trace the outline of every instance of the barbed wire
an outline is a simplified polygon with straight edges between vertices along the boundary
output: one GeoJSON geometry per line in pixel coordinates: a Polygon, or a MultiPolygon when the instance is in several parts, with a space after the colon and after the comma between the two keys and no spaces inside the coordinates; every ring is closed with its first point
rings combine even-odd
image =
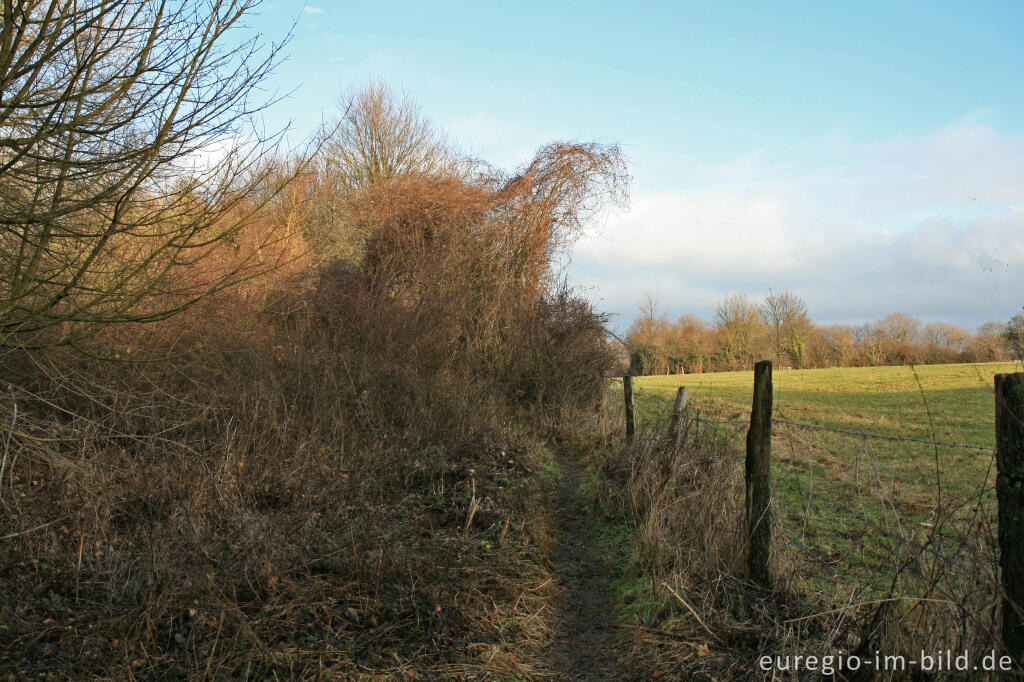
{"type": "Polygon", "coordinates": [[[749,425],[749,420],[710,420],[698,417],[690,417],[690,420],[705,424],[714,425],[749,425]]]}
{"type": "MultiPolygon", "coordinates": [[[[787,487],[799,497],[803,520],[788,518],[780,507],[772,517],[773,531],[791,554],[794,574],[809,569],[832,581],[840,581],[863,591],[884,590],[887,583],[898,578],[901,585],[927,589],[923,594],[942,597],[982,623],[985,605],[978,606],[977,595],[998,589],[998,568],[991,561],[991,547],[979,538],[982,501],[993,489],[988,482],[949,509],[938,507],[924,520],[908,514],[886,495],[877,471],[877,442],[906,442],[929,446],[995,452],[995,447],[867,432],[792,421],[777,411],[771,423],[788,428],[776,432],[785,439],[788,435],[790,452],[806,447],[830,449],[837,444],[812,436],[810,432],[830,432],[860,439],[874,477],[868,483],[868,498],[862,499],[859,485],[855,501],[829,490],[819,489],[784,466],[772,466],[777,485],[787,487]],[[876,553],[861,557],[862,565],[854,565],[837,558],[827,539],[851,522],[873,536],[876,553]],[[845,521],[834,529],[829,519],[837,513],[845,521]],[[871,510],[879,504],[881,516],[871,510]]],[[[739,427],[749,427],[749,419],[707,419],[695,409],[684,419],[718,428],[707,429],[709,435],[730,439],[743,434],[739,427]]]]}
{"type": "Polygon", "coordinates": [[[825,431],[880,440],[913,442],[923,444],[953,448],[973,449],[985,451],[994,452],[995,447],[970,444],[945,442],[902,436],[890,436],[879,434],[841,429],[821,425],[793,422],[783,418],[775,418],[772,422],[792,426],[815,430],[825,431]]]}
{"type": "MultiPolygon", "coordinates": [[[[883,541],[885,552],[892,556],[899,556],[901,551],[907,551],[919,559],[923,555],[928,555],[935,561],[962,571],[972,571],[978,568],[954,556],[949,556],[946,549],[914,538],[913,534],[906,529],[903,518],[892,501],[880,497],[877,501],[884,510],[895,515],[896,529],[868,516],[865,510],[855,508],[821,490],[814,490],[784,469],[773,465],[773,473],[780,476],[780,482],[793,486],[798,494],[807,499],[810,509],[823,505],[841,513],[847,518],[855,519],[874,532],[876,538],[883,541]]],[[[825,566],[838,577],[853,583],[860,583],[833,562],[821,557],[821,549],[804,541],[800,531],[784,532],[781,520],[773,514],[773,526],[777,532],[783,532],[789,542],[803,553],[808,560],[825,566]]],[[[953,553],[958,555],[970,550],[979,551],[974,541],[959,528],[964,520],[957,521],[951,516],[937,520],[945,530],[955,533],[963,547],[953,553]]],[[[695,416],[694,421],[733,425],[744,425],[749,422],[738,420],[706,420],[695,416]]],[[[968,502],[981,496],[984,490],[970,497],[968,502]]],[[[985,574],[986,580],[991,580],[991,575],[985,574]]]]}
{"type": "MultiPolygon", "coordinates": [[[[922,444],[952,448],[972,449],[981,451],[994,452],[995,447],[962,443],[943,442],[904,436],[891,436],[875,433],[842,429],[815,424],[795,422],[782,418],[774,418],[773,423],[789,426],[814,430],[824,431],[878,440],[912,442],[922,444]]],[[[710,420],[691,415],[690,419],[697,422],[712,425],[748,425],[750,420],[710,420]]]]}
{"type": "MultiPolygon", "coordinates": [[[[863,511],[855,509],[844,503],[821,491],[811,489],[787,471],[772,467],[776,474],[781,474],[784,481],[794,486],[799,493],[807,498],[809,503],[825,504],[861,522],[892,543],[888,551],[895,554],[900,547],[916,554],[926,553],[944,563],[957,565],[962,571],[969,567],[963,562],[947,556],[939,549],[915,540],[903,529],[896,531],[882,526],[879,522],[868,517],[863,511]]],[[[858,436],[866,439],[891,440],[908,440],[921,443],[954,447],[966,447],[994,451],[994,448],[964,444],[957,444],[900,437],[884,436],[877,434],[836,429],[816,425],[791,422],[783,418],[775,418],[772,422],[801,427],[809,427],[814,430],[836,431],[848,435],[858,436]]],[[[691,415],[690,420],[706,424],[721,425],[748,425],[750,420],[711,420],[691,415]]],[[[902,520],[892,502],[880,499],[881,505],[896,514],[897,521],[902,520]]],[[[956,532],[962,542],[967,540],[955,522],[947,527],[956,532]]],[[[971,497],[968,501],[981,497],[984,491],[992,489],[988,486],[971,497]]],[[[799,542],[793,543],[805,551],[812,550],[810,546],[799,542]]],[[[953,519],[948,518],[943,521],[944,526],[953,519]]]]}
{"type": "MultiPolygon", "coordinates": [[[[931,542],[923,542],[916,539],[907,531],[894,532],[866,515],[863,511],[855,509],[829,495],[814,491],[808,488],[796,478],[790,478],[789,483],[818,503],[830,506],[834,509],[856,519],[876,532],[878,536],[892,543],[886,550],[892,555],[897,555],[900,550],[907,550],[917,556],[927,554],[945,565],[954,566],[963,571],[974,571],[978,567],[946,554],[943,547],[934,546],[931,542]]],[[[960,548],[957,555],[969,550],[979,551],[972,540],[961,535],[960,539],[968,546],[960,548]]],[[[795,545],[806,551],[818,552],[819,549],[796,540],[795,545]]],[[[949,523],[949,528],[954,531],[958,530],[954,518],[942,519],[943,528],[949,523]]],[[[986,575],[990,580],[991,576],[986,575]]]]}
{"type": "MultiPolygon", "coordinates": [[[[843,447],[839,442],[817,436],[815,432],[831,432],[862,440],[858,453],[867,455],[868,478],[864,496],[858,483],[855,495],[848,497],[839,491],[819,489],[809,468],[806,481],[795,471],[774,461],[771,472],[780,493],[783,485],[799,498],[801,519],[790,516],[780,504],[783,496],[773,501],[772,527],[783,551],[793,563],[786,563],[788,576],[813,575],[869,593],[894,594],[910,589],[917,603],[935,595],[991,632],[984,619],[989,605],[984,596],[998,591],[998,565],[993,558],[994,544],[981,537],[983,500],[994,490],[987,474],[981,487],[949,508],[938,506],[925,518],[917,517],[889,496],[880,476],[878,452],[887,449],[880,442],[908,442],[930,447],[942,447],[994,452],[995,447],[880,434],[791,421],[778,409],[771,423],[792,428],[776,430],[793,454],[804,449],[831,451],[843,447]],[[873,549],[855,562],[844,560],[831,538],[851,532],[873,537],[873,549]]],[[[693,431],[694,439],[702,435],[727,440],[741,438],[750,419],[707,419],[692,407],[682,419],[712,427],[693,431]]],[[[652,430],[663,426],[658,419],[647,423],[652,430]]],[[[854,547],[865,543],[852,540],[854,547]]]]}

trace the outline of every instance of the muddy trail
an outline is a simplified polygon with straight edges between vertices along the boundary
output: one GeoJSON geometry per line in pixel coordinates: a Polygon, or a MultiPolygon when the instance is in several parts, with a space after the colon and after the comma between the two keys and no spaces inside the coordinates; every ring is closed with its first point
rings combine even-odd
{"type": "Polygon", "coordinates": [[[615,625],[612,610],[607,560],[609,555],[606,541],[600,536],[591,519],[581,506],[579,496],[582,467],[572,454],[562,453],[559,457],[559,465],[563,472],[553,503],[554,518],[559,546],[554,558],[556,578],[564,590],[559,605],[561,617],[554,641],[548,653],[550,666],[560,679],[606,680],[621,679],[616,673],[616,659],[613,649],[615,625]]]}

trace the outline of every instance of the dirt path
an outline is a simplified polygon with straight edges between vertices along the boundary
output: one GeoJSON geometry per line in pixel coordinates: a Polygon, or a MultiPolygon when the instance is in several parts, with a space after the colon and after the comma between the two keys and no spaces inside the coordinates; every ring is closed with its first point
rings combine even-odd
{"type": "Polygon", "coordinates": [[[606,542],[600,537],[591,520],[578,503],[582,467],[572,455],[560,454],[559,463],[563,473],[554,502],[555,517],[558,533],[559,548],[555,555],[555,574],[565,591],[560,602],[562,619],[549,654],[551,666],[561,679],[608,680],[616,679],[615,658],[611,648],[615,626],[611,611],[606,542]]]}

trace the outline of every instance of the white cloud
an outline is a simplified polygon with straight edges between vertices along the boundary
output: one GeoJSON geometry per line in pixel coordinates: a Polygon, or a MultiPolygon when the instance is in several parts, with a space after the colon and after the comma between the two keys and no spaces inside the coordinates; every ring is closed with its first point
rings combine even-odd
{"type": "Polygon", "coordinates": [[[635,194],[631,213],[609,219],[603,230],[581,241],[574,252],[573,279],[587,286],[628,324],[640,299],[648,292],[659,296],[671,315],[693,312],[709,316],[716,299],[729,292],[741,291],[758,296],[769,288],[790,288],[809,301],[813,317],[822,321],[872,319],[898,310],[926,318],[971,324],[1009,316],[1024,303],[1024,139],[999,132],[971,117],[926,135],[859,145],[839,140],[822,141],[818,164],[797,172],[770,159],[759,150],[710,171],[707,185],[674,191],[635,194]]]}
{"type": "Polygon", "coordinates": [[[785,206],[770,195],[746,194],[716,187],[687,193],[669,192],[634,197],[630,212],[610,219],[602,233],[577,245],[576,254],[593,262],[614,265],[677,267],[695,274],[707,274],[735,267],[762,269],[769,273],[780,266],[792,266],[796,258],[785,229],[785,206]]]}
{"type": "Polygon", "coordinates": [[[325,14],[325,9],[308,5],[303,8],[302,13],[309,15],[316,15],[325,14]]]}

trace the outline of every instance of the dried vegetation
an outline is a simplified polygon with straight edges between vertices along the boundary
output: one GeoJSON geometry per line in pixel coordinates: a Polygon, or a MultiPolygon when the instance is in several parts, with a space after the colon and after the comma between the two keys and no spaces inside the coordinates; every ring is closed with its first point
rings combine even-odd
{"type": "Polygon", "coordinates": [[[422,678],[536,676],[548,672],[540,654],[551,638],[550,536],[539,502],[552,482],[530,475],[548,463],[542,443],[554,419],[594,410],[615,357],[606,340],[603,317],[558,281],[555,257],[598,201],[624,199],[622,161],[616,148],[579,143],[545,147],[523,172],[509,177],[468,163],[429,172],[390,172],[340,193],[329,163],[289,161],[259,172],[260,186],[227,210],[248,218],[198,261],[177,263],[167,274],[207,294],[170,318],[143,324],[106,325],[69,347],[29,350],[8,339],[0,404],[0,677],[83,678],[422,678]],[[246,282],[223,289],[219,273],[236,271],[255,263],[246,282]]]}

